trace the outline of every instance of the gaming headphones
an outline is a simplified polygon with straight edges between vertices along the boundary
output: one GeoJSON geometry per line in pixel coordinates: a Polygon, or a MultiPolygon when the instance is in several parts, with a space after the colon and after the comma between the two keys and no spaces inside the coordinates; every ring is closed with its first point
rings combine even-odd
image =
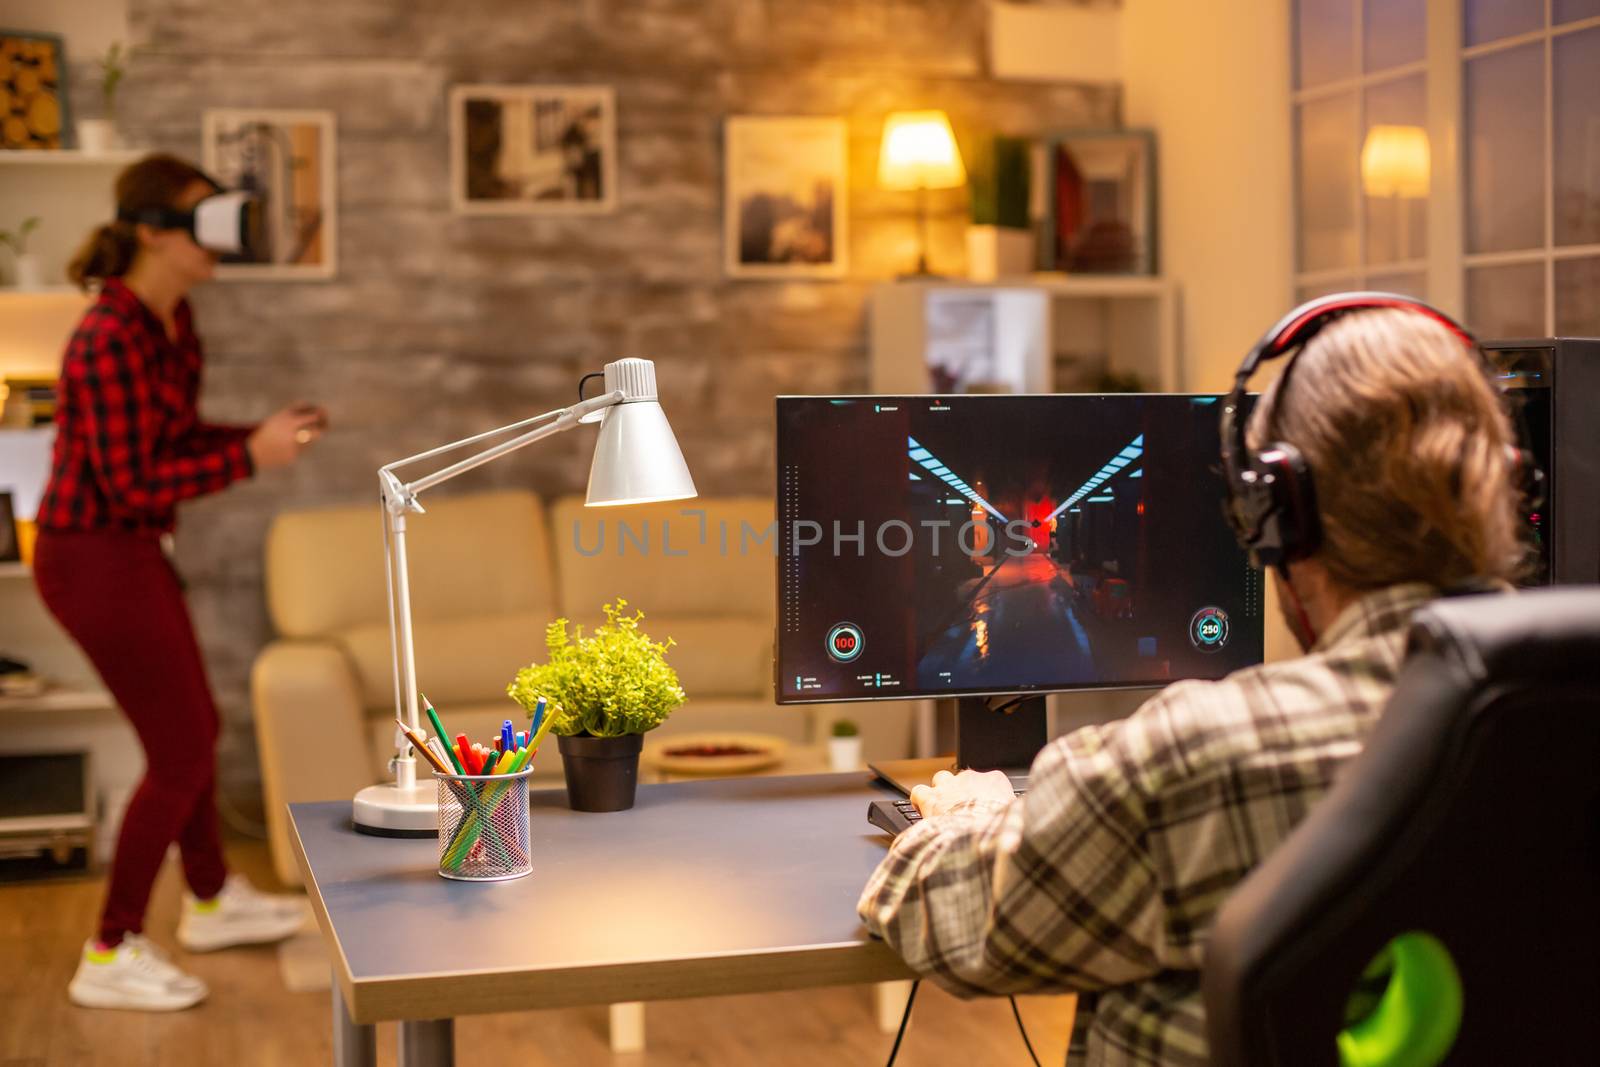
{"type": "Polygon", "coordinates": [[[1222,453],[1228,496],[1227,514],[1239,541],[1261,567],[1275,568],[1310,556],[1320,546],[1321,534],[1313,475],[1300,451],[1288,442],[1272,441],[1253,451],[1246,442],[1247,383],[1262,362],[1290,356],[1278,383],[1279,402],[1288,388],[1295,363],[1293,358],[1318,331],[1343,315],[1364,310],[1394,308],[1425,315],[1443,325],[1479,357],[1487,373],[1493,371],[1470,332],[1442,312],[1417,300],[1386,292],[1347,292],[1316,299],[1294,309],[1256,342],[1239,367],[1223,407],[1220,426],[1222,453]]]}

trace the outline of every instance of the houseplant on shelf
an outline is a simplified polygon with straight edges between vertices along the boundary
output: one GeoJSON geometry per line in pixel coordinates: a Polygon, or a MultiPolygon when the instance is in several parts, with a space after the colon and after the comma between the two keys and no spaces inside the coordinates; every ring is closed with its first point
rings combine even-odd
{"type": "Polygon", "coordinates": [[[830,769],[835,772],[856,770],[861,766],[862,744],[858,726],[853,720],[841,719],[832,723],[828,745],[828,752],[830,769]]]}
{"type": "Polygon", "coordinates": [[[37,215],[24,219],[15,231],[0,230],[0,242],[10,248],[15,259],[14,282],[17,289],[36,289],[42,286],[42,273],[37,255],[27,252],[28,239],[32,232],[39,227],[41,220],[37,215]]]}
{"type": "Polygon", "coordinates": [[[1030,149],[1027,141],[1019,138],[995,137],[987,148],[976,153],[969,174],[971,222],[967,230],[968,276],[973,281],[988,282],[1025,275],[1034,268],[1035,242],[1029,215],[1030,183],[1030,149]]]}
{"type": "Polygon", "coordinates": [[[115,124],[115,96],[126,71],[125,56],[120,42],[113,42],[103,57],[97,61],[100,69],[99,82],[103,104],[103,117],[96,119],[81,119],[76,124],[79,149],[88,154],[102,154],[119,147],[115,124]]]}
{"type": "Polygon", "coordinates": [[[665,660],[673,641],[654,642],[638,627],[645,613],[624,614],[627,602],[620,598],[603,608],[608,620],[586,636],[581,625],[569,635],[567,618],[558,619],[546,628],[547,663],[522,668],[508,687],[508,695],[532,715],[542,695],[546,699],[562,757],[570,807],[579,811],[617,811],[633,807],[643,734],[657,727],[687,699],[674,670],[665,660]]]}

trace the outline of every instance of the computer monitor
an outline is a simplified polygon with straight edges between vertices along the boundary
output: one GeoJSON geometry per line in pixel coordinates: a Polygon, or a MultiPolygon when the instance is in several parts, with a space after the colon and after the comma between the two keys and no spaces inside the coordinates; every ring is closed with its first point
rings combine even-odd
{"type": "Polygon", "coordinates": [[[777,399],[778,607],[776,698],[781,703],[1025,694],[1077,689],[1155,687],[1183,678],[1215,678],[1260,661],[1263,653],[1263,578],[1237,545],[1224,517],[1218,434],[1219,397],[1212,395],[963,395],[959,396],[781,397],[777,399]]]}

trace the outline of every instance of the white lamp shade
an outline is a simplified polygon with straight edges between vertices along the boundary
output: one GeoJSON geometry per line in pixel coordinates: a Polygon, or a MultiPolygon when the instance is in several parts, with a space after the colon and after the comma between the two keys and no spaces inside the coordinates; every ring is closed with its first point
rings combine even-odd
{"type": "Polygon", "coordinates": [[[885,189],[900,190],[955,188],[965,184],[966,173],[948,118],[942,110],[895,112],[885,120],[879,163],[879,186],[885,189]]]}
{"type": "Polygon", "coordinates": [[[605,409],[591,466],[586,502],[587,506],[613,506],[696,497],[697,491],[665,414],[658,401],[627,401],[605,409]]]}
{"type": "Polygon", "coordinates": [[[1425,198],[1428,194],[1431,168],[1431,154],[1427,133],[1421,126],[1375,125],[1367,133],[1360,159],[1364,190],[1368,196],[1383,197],[1425,198]]]}

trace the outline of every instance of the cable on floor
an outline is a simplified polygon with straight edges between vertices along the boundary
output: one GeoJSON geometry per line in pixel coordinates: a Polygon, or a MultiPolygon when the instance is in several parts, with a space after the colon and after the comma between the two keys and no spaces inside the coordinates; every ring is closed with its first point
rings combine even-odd
{"type": "Polygon", "coordinates": [[[1016,1023],[1026,1048],[1035,1067],[1042,1067],[1030,1041],[1021,1016],[1019,1007],[1015,996],[1010,996],[1009,999],[1016,1023]]]}
{"type": "Polygon", "coordinates": [[[898,1030],[886,1067],[893,1067],[908,1024],[916,994],[920,984],[920,980],[915,980],[912,985],[898,1030]]]}

